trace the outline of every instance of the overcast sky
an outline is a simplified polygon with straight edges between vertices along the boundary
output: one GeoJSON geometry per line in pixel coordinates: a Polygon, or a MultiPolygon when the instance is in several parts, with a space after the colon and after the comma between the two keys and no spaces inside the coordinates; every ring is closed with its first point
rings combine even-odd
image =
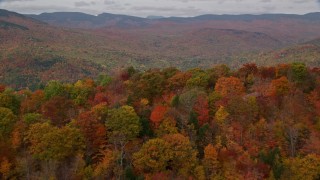
{"type": "Polygon", "coordinates": [[[75,12],[83,12],[96,15],[105,12],[132,15],[144,17],[149,15],[170,16],[194,16],[204,14],[252,14],[275,13],[284,13],[303,14],[311,12],[320,12],[320,0],[0,0],[0,9],[5,9],[27,14],[37,14],[45,12],[70,11],[75,12]]]}

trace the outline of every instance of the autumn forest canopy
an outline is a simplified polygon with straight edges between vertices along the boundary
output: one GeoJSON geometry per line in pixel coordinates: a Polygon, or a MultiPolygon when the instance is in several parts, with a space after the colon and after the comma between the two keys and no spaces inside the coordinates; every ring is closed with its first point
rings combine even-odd
{"type": "Polygon", "coordinates": [[[96,16],[82,13],[65,12],[24,15],[0,9],[0,179],[70,179],[169,180],[174,179],[209,180],[258,180],[262,179],[275,180],[320,180],[320,13],[311,13],[303,15],[285,14],[241,15],[204,15],[193,17],[166,17],[147,18],[105,13],[96,16]]]}
{"type": "Polygon", "coordinates": [[[4,85],[0,85],[0,171],[2,179],[48,179],[53,178],[62,179],[198,179],[320,179],[320,70],[316,68],[309,68],[304,63],[280,64],[273,67],[258,67],[254,64],[246,64],[236,70],[231,70],[227,65],[218,65],[205,70],[198,68],[182,71],[175,68],[155,69],[140,71],[131,67],[109,74],[101,75],[95,79],[86,78],[75,83],[64,83],[57,81],[51,81],[44,87],[33,91],[26,89],[16,91],[4,85]]]}

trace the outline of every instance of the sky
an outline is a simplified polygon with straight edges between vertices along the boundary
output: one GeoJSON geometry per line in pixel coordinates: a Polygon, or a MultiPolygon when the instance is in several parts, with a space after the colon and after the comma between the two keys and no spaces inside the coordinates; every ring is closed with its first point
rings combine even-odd
{"type": "Polygon", "coordinates": [[[274,13],[297,14],[305,14],[311,12],[320,12],[320,0],[0,0],[0,9],[5,9],[25,14],[39,14],[45,12],[82,12],[95,15],[100,14],[104,12],[118,14],[123,14],[144,17],[151,15],[160,16],[180,16],[184,17],[191,16],[195,16],[205,14],[259,14],[274,13]]]}

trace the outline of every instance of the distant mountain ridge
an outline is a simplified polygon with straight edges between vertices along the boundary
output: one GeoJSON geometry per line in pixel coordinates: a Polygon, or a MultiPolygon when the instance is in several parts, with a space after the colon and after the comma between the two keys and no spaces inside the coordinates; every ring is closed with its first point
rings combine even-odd
{"type": "Polygon", "coordinates": [[[92,29],[96,28],[107,27],[116,27],[125,28],[137,26],[140,27],[146,26],[150,20],[146,18],[142,18],[133,16],[122,15],[106,13],[103,13],[96,16],[83,13],[79,12],[57,12],[53,13],[43,13],[39,15],[25,15],[29,17],[58,26],[76,28],[92,29]]]}
{"type": "Polygon", "coordinates": [[[79,28],[92,29],[106,27],[117,27],[121,28],[138,27],[145,27],[156,23],[163,22],[188,23],[192,22],[207,21],[243,21],[266,20],[270,20],[272,21],[284,19],[297,20],[316,21],[320,21],[320,12],[310,13],[304,15],[290,14],[269,14],[253,15],[249,14],[237,15],[220,15],[208,14],[192,17],[171,17],[153,16],[149,16],[145,18],[126,15],[115,14],[107,13],[103,13],[96,16],[79,12],[56,12],[52,13],[43,13],[38,15],[30,14],[26,16],[55,25],[65,27],[79,28]]]}

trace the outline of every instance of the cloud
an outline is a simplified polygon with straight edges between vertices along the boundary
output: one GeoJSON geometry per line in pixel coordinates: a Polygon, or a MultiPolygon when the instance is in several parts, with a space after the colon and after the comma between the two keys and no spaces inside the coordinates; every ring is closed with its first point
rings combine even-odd
{"type": "Polygon", "coordinates": [[[124,14],[144,17],[149,15],[170,16],[195,16],[203,14],[251,14],[274,13],[285,13],[304,14],[310,12],[315,12],[320,10],[320,0],[56,0],[52,1],[46,0],[0,0],[1,6],[0,8],[6,9],[22,13],[37,13],[61,11],[76,11],[93,14],[99,14],[105,12],[117,14],[124,14]]]}
{"type": "Polygon", "coordinates": [[[162,7],[150,6],[134,6],[130,8],[130,11],[134,12],[138,12],[142,15],[141,16],[155,15],[168,16],[189,16],[190,11],[191,12],[197,14],[201,14],[201,10],[202,9],[191,6],[187,7],[183,7],[167,6],[162,7]]]}
{"type": "Polygon", "coordinates": [[[106,5],[112,5],[116,4],[115,1],[111,0],[105,0],[104,3],[106,5]]]}
{"type": "Polygon", "coordinates": [[[76,2],[74,3],[75,7],[84,7],[93,5],[96,3],[94,1],[88,2],[82,1],[78,1],[80,2],[76,2]]]}
{"type": "Polygon", "coordinates": [[[193,2],[201,2],[199,1],[205,2],[209,2],[213,0],[172,0],[174,1],[186,3],[193,2]]]}
{"type": "Polygon", "coordinates": [[[159,7],[143,6],[138,6],[130,8],[133,10],[140,11],[160,11],[162,12],[175,11],[177,10],[177,8],[171,7],[159,7]]]}
{"type": "Polygon", "coordinates": [[[0,0],[0,3],[7,2],[5,3],[18,2],[31,1],[35,1],[33,0],[0,0]]]}

